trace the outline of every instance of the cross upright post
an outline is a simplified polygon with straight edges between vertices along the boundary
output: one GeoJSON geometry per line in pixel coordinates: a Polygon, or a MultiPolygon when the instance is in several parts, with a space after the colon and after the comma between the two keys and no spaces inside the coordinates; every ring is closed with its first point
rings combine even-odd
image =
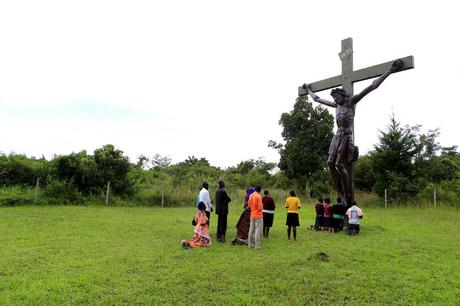
{"type": "Polygon", "coordinates": [[[331,143],[329,151],[328,163],[333,181],[337,191],[337,195],[343,199],[348,206],[354,198],[354,184],[353,163],[357,158],[358,150],[354,143],[354,117],[356,104],[367,94],[378,87],[391,73],[398,72],[414,68],[414,61],[413,56],[408,56],[395,61],[391,61],[354,71],[353,68],[353,45],[352,38],[348,38],[341,41],[341,51],[339,55],[342,65],[342,74],[333,77],[298,87],[298,96],[310,94],[315,101],[328,106],[336,108],[336,123],[338,128],[331,143]],[[376,78],[372,83],[360,93],[354,96],[353,83],[366,80],[376,78]],[[334,99],[334,103],[318,97],[315,93],[321,91],[337,87],[342,86],[342,89],[334,89],[331,93],[334,99]]]}

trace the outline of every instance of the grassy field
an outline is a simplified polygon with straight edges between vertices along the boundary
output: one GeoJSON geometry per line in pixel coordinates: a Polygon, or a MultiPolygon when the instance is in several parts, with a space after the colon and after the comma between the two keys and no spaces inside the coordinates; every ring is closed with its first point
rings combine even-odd
{"type": "MultiPolygon", "coordinates": [[[[313,208],[304,206],[297,241],[287,241],[284,209],[277,208],[275,222],[269,239],[262,239],[262,250],[250,250],[246,247],[215,243],[209,248],[185,250],[180,247],[180,239],[191,239],[193,208],[123,208],[60,206],[56,207],[16,207],[0,209],[0,305],[41,304],[170,304],[293,305],[316,304],[382,304],[395,305],[417,304],[460,305],[460,214],[458,209],[438,208],[413,209],[409,208],[365,208],[361,234],[355,237],[311,231],[307,228],[313,223],[313,208]],[[327,253],[330,260],[323,262],[312,255],[319,251],[327,253]]],[[[228,241],[236,234],[234,226],[241,211],[240,204],[230,209],[228,241]]],[[[211,231],[214,237],[217,219],[214,214],[211,218],[211,231]]]]}

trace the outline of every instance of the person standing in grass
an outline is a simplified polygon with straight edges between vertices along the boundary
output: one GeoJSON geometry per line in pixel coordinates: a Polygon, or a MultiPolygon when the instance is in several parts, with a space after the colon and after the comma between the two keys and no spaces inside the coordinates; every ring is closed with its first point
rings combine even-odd
{"type": "Polygon", "coordinates": [[[324,209],[324,229],[329,230],[327,231],[331,232],[333,231],[332,224],[332,213],[333,207],[329,198],[325,198],[324,201],[325,202],[324,209]]]}
{"type": "Polygon", "coordinates": [[[360,231],[360,221],[363,217],[363,213],[361,209],[357,206],[355,201],[353,199],[350,204],[352,205],[346,212],[346,214],[348,218],[348,226],[347,233],[350,235],[354,235],[359,233],[360,231]]]}
{"type": "Polygon", "coordinates": [[[265,189],[264,193],[264,197],[262,198],[263,208],[263,236],[267,238],[268,238],[269,231],[273,224],[274,215],[274,211],[276,207],[275,204],[274,200],[270,195],[269,191],[265,189]]]}
{"type": "Polygon", "coordinates": [[[198,204],[198,210],[195,216],[194,220],[196,224],[194,230],[194,234],[191,240],[182,240],[181,243],[185,249],[199,247],[207,247],[211,245],[211,242],[210,238],[209,231],[208,219],[206,215],[206,206],[203,201],[198,204]]]}
{"type": "Polygon", "coordinates": [[[260,249],[260,238],[262,233],[263,221],[263,209],[262,196],[260,195],[261,189],[262,189],[260,185],[257,185],[254,192],[250,196],[248,202],[248,207],[251,211],[250,219],[250,225],[248,239],[248,247],[250,248],[252,247],[256,249],[260,249]]]}
{"type": "Polygon", "coordinates": [[[215,195],[216,207],[216,214],[218,215],[217,236],[217,241],[223,243],[225,242],[226,231],[227,229],[227,224],[228,206],[231,200],[224,189],[225,185],[224,181],[220,180],[218,183],[218,188],[215,195]]]}
{"type": "Polygon", "coordinates": [[[250,195],[254,192],[255,188],[254,190],[254,187],[249,187],[247,190],[247,194],[245,196],[245,200],[244,198],[245,203],[244,208],[245,210],[248,206],[248,203],[250,195]]]}
{"type": "Polygon", "coordinates": [[[324,223],[324,207],[323,202],[324,202],[322,197],[321,196],[318,200],[318,201],[315,206],[316,215],[315,226],[314,224],[314,229],[318,231],[323,229],[324,223]]]}
{"type": "Polygon", "coordinates": [[[200,190],[198,198],[198,202],[203,202],[206,206],[206,215],[208,219],[208,223],[210,219],[210,215],[212,211],[212,205],[210,196],[208,191],[209,187],[209,186],[208,182],[204,181],[202,185],[202,189],[200,190]]]}
{"type": "Polygon", "coordinates": [[[288,237],[289,241],[290,239],[291,233],[291,229],[292,227],[294,242],[296,239],[296,227],[300,226],[299,219],[299,212],[298,212],[301,207],[301,204],[299,199],[296,195],[295,191],[290,191],[290,196],[286,199],[285,206],[288,210],[287,213],[287,217],[286,224],[288,227],[287,231],[288,237]]]}

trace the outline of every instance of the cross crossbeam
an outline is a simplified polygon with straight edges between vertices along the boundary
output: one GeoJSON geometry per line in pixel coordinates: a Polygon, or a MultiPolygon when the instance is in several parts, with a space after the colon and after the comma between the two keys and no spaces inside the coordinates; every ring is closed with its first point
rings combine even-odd
{"type": "MultiPolygon", "coordinates": [[[[372,66],[362,69],[351,72],[351,82],[353,83],[370,79],[377,77],[381,75],[391,67],[393,61],[390,61],[372,66]]],[[[336,76],[312,83],[309,84],[313,92],[317,92],[337,87],[342,86],[342,75],[338,75],[336,76]]],[[[414,68],[414,60],[413,56],[408,56],[400,59],[403,61],[403,66],[398,72],[414,68]]],[[[308,94],[303,87],[299,85],[298,90],[298,95],[301,96],[308,94]]]]}

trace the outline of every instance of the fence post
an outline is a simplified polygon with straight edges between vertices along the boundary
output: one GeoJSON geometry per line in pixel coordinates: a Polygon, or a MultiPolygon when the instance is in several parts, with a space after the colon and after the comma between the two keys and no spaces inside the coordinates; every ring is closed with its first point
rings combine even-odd
{"type": "Polygon", "coordinates": [[[436,209],[437,203],[436,192],[436,188],[435,190],[434,188],[433,193],[434,206],[436,209]]]}
{"type": "Polygon", "coordinates": [[[39,183],[40,179],[38,176],[37,178],[35,190],[34,199],[34,204],[38,203],[37,202],[38,196],[39,183]]]}
{"type": "Polygon", "coordinates": [[[109,198],[110,188],[110,181],[108,181],[108,183],[106,193],[105,205],[108,205],[109,198]]]}
{"type": "Polygon", "coordinates": [[[161,190],[161,207],[164,208],[164,188],[162,185],[161,190]]]}
{"type": "Polygon", "coordinates": [[[384,194],[385,208],[389,207],[388,206],[387,201],[387,190],[385,187],[384,194]]]}

